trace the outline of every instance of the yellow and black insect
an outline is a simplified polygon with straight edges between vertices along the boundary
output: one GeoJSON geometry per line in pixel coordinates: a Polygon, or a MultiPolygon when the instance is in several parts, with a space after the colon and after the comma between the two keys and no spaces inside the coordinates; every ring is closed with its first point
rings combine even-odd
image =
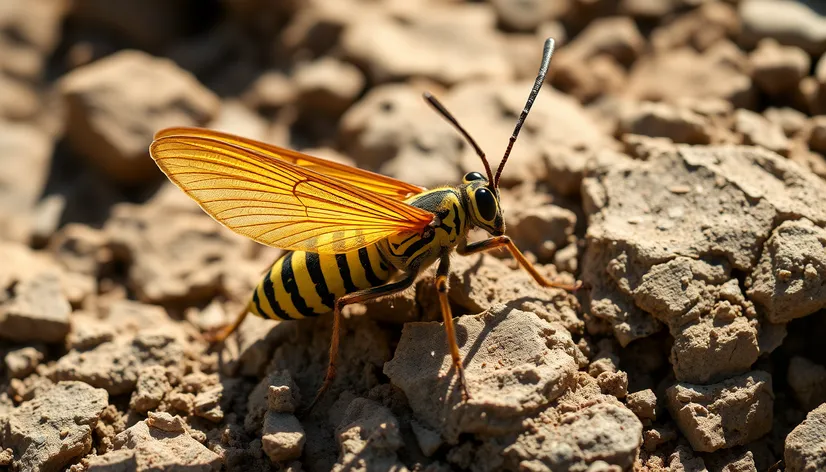
{"type": "Polygon", "coordinates": [[[213,339],[222,341],[242,322],[248,312],[275,320],[295,320],[333,312],[334,316],[328,369],[316,401],[327,388],[335,375],[342,307],[407,290],[422,271],[439,261],[435,279],[449,347],[464,398],[469,397],[448,300],[448,278],[450,255],[454,251],[464,255],[505,247],[541,286],[572,290],[576,287],[547,280],[534,268],[507,236],[499,196],[498,181],[522,126],[543,83],[553,53],[554,41],[547,39],[539,72],[495,176],[482,150],[455,118],[429,93],[423,97],[464,136],[482,160],[486,173],[468,172],[460,185],[429,190],[381,175],[244,138],[205,129],[173,128],[158,132],[149,152],[163,172],[219,223],[260,243],[292,251],[277,260],[256,288],[244,312],[213,339]],[[492,237],[483,241],[467,243],[468,230],[475,227],[485,229],[492,237]]]}

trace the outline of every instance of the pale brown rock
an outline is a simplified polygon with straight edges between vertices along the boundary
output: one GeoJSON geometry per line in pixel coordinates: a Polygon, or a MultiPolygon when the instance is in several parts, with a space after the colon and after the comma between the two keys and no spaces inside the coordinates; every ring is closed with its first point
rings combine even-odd
{"type": "Polygon", "coordinates": [[[385,364],[385,372],[394,384],[404,391],[418,420],[430,428],[439,429],[448,440],[463,432],[503,433],[516,430],[524,414],[540,409],[562,393],[573,380],[581,354],[573,343],[567,330],[549,323],[532,314],[499,306],[481,315],[459,317],[455,321],[460,352],[465,360],[465,374],[472,397],[467,403],[457,403],[448,399],[461,398],[440,323],[410,323],[406,325],[393,360],[385,364]]]}
{"type": "Polygon", "coordinates": [[[297,409],[301,398],[294,380],[287,370],[273,371],[263,379],[259,383],[248,396],[247,405],[248,414],[244,420],[245,426],[251,430],[257,430],[262,427],[265,416],[269,411],[281,414],[291,414],[297,409]]]}
{"type": "Polygon", "coordinates": [[[813,472],[826,469],[826,405],[821,405],[807,415],[806,419],[786,437],[784,458],[787,472],[813,472]]]}
{"type": "Polygon", "coordinates": [[[826,306],[826,290],[822,281],[826,274],[826,256],[823,252],[823,242],[826,237],[826,230],[805,218],[792,221],[785,221],[775,228],[766,242],[760,259],[750,279],[748,294],[754,301],[763,307],[769,320],[775,323],[781,323],[813,313],[826,306]]]}
{"type": "Polygon", "coordinates": [[[295,416],[288,413],[280,413],[272,411],[265,416],[262,432],[262,441],[263,449],[272,462],[281,462],[299,458],[301,456],[306,439],[306,435],[301,424],[295,416]]]}
{"type": "Polygon", "coordinates": [[[101,266],[111,261],[111,254],[108,249],[105,234],[101,231],[82,224],[70,223],[63,227],[51,238],[48,248],[55,258],[67,271],[80,273],[88,275],[97,276],[101,270],[101,266]]]}
{"type": "Polygon", "coordinates": [[[676,16],[664,25],[657,28],[651,33],[651,43],[656,51],[665,51],[686,46],[690,46],[699,51],[705,51],[718,42],[736,34],[740,28],[740,21],[734,6],[721,2],[707,2],[683,15],[676,16]]]}
{"type": "Polygon", "coordinates": [[[88,471],[125,470],[145,471],[162,469],[167,470],[181,470],[216,471],[221,469],[221,457],[201,444],[189,433],[181,417],[173,417],[167,413],[150,413],[150,418],[139,422],[115,437],[113,451],[100,456],[94,456],[88,459],[88,471]]]}
{"type": "Polygon", "coordinates": [[[15,465],[21,470],[60,471],[72,461],[85,455],[92,449],[92,433],[99,418],[108,401],[108,395],[104,390],[94,388],[80,382],[60,382],[33,399],[24,403],[9,413],[5,428],[0,429],[0,442],[14,451],[15,465]]]}
{"type": "Polygon", "coordinates": [[[326,58],[300,66],[295,73],[294,78],[298,104],[306,111],[312,113],[320,113],[330,117],[338,117],[357,99],[365,84],[365,79],[361,71],[351,64],[330,58],[326,58]]]}
{"type": "Polygon", "coordinates": [[[208,388],[201,392],[195,397],[194,404],[194,411],[195,415],[216,423],[221,422],[224,418],[224,412],[221,405],[224,395],[224,387],[221,383],[208,388]]]}
{"type": "Polygon", "coordinates": [[[739,7],[739,14],[742,22],[741,41],[748,46],[756,44],[760,39],[771,38],[782,44],[798,47],[813,55],[818,56],[826,51],[826,19],[804,4],[795,2],[784,1],[776,2],[769,0],[749,0],[741,3],[739,7]]]}
{"type": "Polygon", "coordinates": [[[813,410],[823,403],[826,403],[826,367],[813,362],[803,357],[797,356],[791,358],[788,370],[787,378],[795,397],[802,407],[807,411],[813,410]]]}
{"type": "Polygon", "coordinates": [[[750,61],[753,69],[752,76],[755,83],[761,90],[770,95],[792,94],[796,89],[800,80],[809,73],[811,62],[810,56],[802,49],[791,46],[780,46],[775,40],[765,39],[758,43],[758,47],[750,56],[750,61]]]}
{"type": "MultiPolygon", "coordinates": [[[[512,156],[502,174],[502,182],[504,186],[521,181],[545,181],[554,188],[567,189],[578,188],[579,179],[588,157],[598,150],[614,147],[614,142],[576,100],[550,88],[544,88],[536,100],[529,117],[523,127],[512,156]],[[570,158],[569,165],[556,163],[560,153],[564,159],[570,158]]],[[[447,106],[473,135],[483,150],[487,152],[494,168],[498,165],[496,149],[501,149],[506,145],[515,125],[515,118],[521,111],[533,82],[522,81],[518,83],[506,85],[493,82],[464,84],[454,88],[445,100],[447,106]]],[[[480,160],[469,147],[465,147],[461,166],[466,171],[478,171],[482,169],[480,160]]]]}
{"type": "Polygon", "coordinates": [[[115,180],[122,182],[144,182],[159,175],[148,153],[148,147],[155,132],[165,127],[186,125],[195,126],[205,124],[217,114],[219,105],[217,98],[197,82],[195,78],[168,60],[155,58],[139,51],[122,51],[112,56],[75,70],[63,78],[60,85],[60,91],[68,109],[66,121],[67,137],[74,150],[115,180]]]}
{"type": "Polygon", "coordinates": [[[33,224],[31,213],[45,188],[51,163],[52,138],[36,127],[26,124],[0,121],[0,166],[4,170],[0,175],[0,229],[0,234],[3,238],[28,243],[33,224]]]}
{"type": "Polygon", "coordinates": [[[753,307],[730,274],[731,267],[750,272],[758,268],[761,244],[772,234],[778,214],[792,214],[822,222],[826,216],[820,207],[810,205],[826,194],[826,186],[817,178],[776,155],[758,148],[730,147],[692,148],[661,148],[644,162],[627,160],[613,163],[610,167],[597,167],[584,184],[586,213],[591,216],[588,231],[589,245],[585,257],[583,279],[591,284],[590,311],[594,316],[609,321],[622,344],[652,334],[657,328],[650,315],[668,324],[677,341],[671,362],[685,366],[684,379],[700,382],[747,370],[758,354],[753,307]],[[730,326],[726,335],[719,339],[711,322],[715,318],[730,326]],[[726,261],[712,264],[682,258],[701,258],[710,253],[726,261]],[[714,221],[718,214],[725,215],[726,223],[714,221]],[[708,352],[715,352],[715,361],[709,361],[708,352]],[[725,186],[723,182],[736,182],[737,187],[725,186]],[[703,172],[684,170],[686,165],[703,172]],[[681,342],[683,331],[693,325],[681,342]],[[756,205],[744,203],[756,197],[756,205]],[[709,351],[712,344],[720,346],[709,351]]]}
{"type": "Polygon", "coordinates": [[[596,378],[598,384],[603,394],[611,395],[619,399],[626,398],[628,387],[628,373],[621,371],[616,372],[601,372],[596,378]]]}
{"type": "Polygon", "coordinates": [[[182,198],[186,200],[166,201],[160,200],[145,206],[122,204],[114,208],[105,228],[116,260],[130,261],[129,272],[129,281],[141,301],[152,303],[170,303],[209,299],[221,289],[224,272],[242,273],[246,261],[242,260],[241,254],[251,241],[233,233],[219,225],[210,217],[193,207],[194,203],[181,194],[175,194],[175,198],[182,198]]]}
{"type": "Polygon", "coordinates": [[[270,142],[270,123],[254,111],[239,100],[226,100],[221,103],[220,111],[210,123],[210,128],[228,133],[242,136],[264,142],[270,142]]]}
{"type": "Polygon", "coordinates": [[[373,401],[363,398],[357,398],[349,403],[336,430],[340,453],[338,461],[333,468],[334,471],[341,471],[350,469],[349,464],[358,463],[354,470],[362,471],[385,470],[407,470],[398,458],[397,453],[404,445],[398,420],[389,409],[373,401]]]}
{"type": "Polygon", "coordinates": [[[807,116],[799,111],[789,107],[781,108],[769,108],[762,113],[769,121],[781,128],[786,136],[791,138],[802,130],[803,130],[807,123],[807,116]]]}
{"type": "Polygon", "coordinates": [[[660,18],[666,16],[679,6],[680,2],[676,0],[621,0],[619,8],[620,12],[633,17],[650,18],[660,18]]]}
{"type": "Polygon", "coordinates": [[[553,403],[553,408],[540,415],[526,420],[527,426],[515,439],[514,444],[501,451],[494,447],[492,455],[484,458],[485,470],[514,469],[520,464],[530,463],[536,467],[529,470],[588,470],[588,466],[600,470],[626,470],[633,463],[642,443],[642,425],[635,415],[612,396],[601,394],[595,380],[580,372],[577,385],[553,403]],[[548,454],[548,450],[569,451],[563,454],[548,454]]]}
{"type": "Polygon", "coordinates": [[[86,312],[79,311],[72,314],[72,325],[71,330],[66,338],[66,348],[73,349],[81,351],[86,350],[113,339],[116,333],[116,329],[107,323],[101,322],[101,318],[86,312]]]}
{"type": "Polygon", "coordinates": [[[13,378],[22,378],[27,376],[32,373],[35,369],[43,360],[45,356],[42,347],[39,349],[33,346],[29,346],[11,351],[5,355],[4,362],[9,376],[13,378]]]}
{"type": "Polygon", "coordinates": [[[702,98],[721,98],[732,103],[737,107],[750,108],[755,99],[751,78],[732,64],[720,64],[712,55],[702,55],[688,48],[681,48],[644,57],[635,62],[630,72],[625,95],[636,100],[665,101],[674,101],[679,98],[691,97],[702,98]]]}
{"type": "Polygon", "coordinates": [[[61,342],[69,332],[71,307],[62,292],[60,277],[53,272],[43,272],[33,277],[23,280],[10,288],[13,296],[6,304],[0,304],[0,337],[17,341],[41,341],[49,343],[61,342]]]}
{"type": "Polygon", "coordinates": [[[808,142],[810,149],[817,152],[826,153],[826,117],[822,116],[816,116],[811,121],[811,127],[808,142]]]}
{"type": "Polygon", "coordinates": [[[79,380],[107,390],[113,396],[132,392],[135,388],[141,369],[146,366],[159,365],[168,367],[178,365],[183,359],[185,347],[181,341],[179,332],[168,334],[156,331],[141,333],[132,337],[128,336],[116,338],[112,341],[103,343],[88,351],[83,352],[71,351],[57,362],[53,375],[56,380],[79,380]]]}
{"type": "Polygon", "coordinates": [[[358,166],[383,173],[417,185],[435,186],[460,181],[462,175],[460,165],[461,152],[465,145],[461,137],[432,111],[421,98],[422,91],[406,85],[393,84],[376,87],[344,114],[340,127],[340,136],[345,153],[355,159],[358,166]]]}
{"type": "Polygon", "coordinates": [[[296,97],[296,87],[294,82],[283,73],[274,71],[268,71],[259,75],[255,81],[250,86],[242,97],[243,102],[252,109],[265,114],[273,114],[283,107],[293,102],[296,97]]]}
{"type": "Polygon", "coordinates": [[[571,2],[568,0],[564,0],[556,2],[548,2],[540,0],[495,0],[491,2],[497,16],[499,23],[510,30],[519,31],[534,31],[543,23],[555,18],[561,17],[567,10],[571,2]]]}
{"type": "Polygon", "coordinates": [[[743,109],[738,109],[735,113],[735,131],[743,135],[743,144],[760,146],[784,156],[788,157],[791,150],[791,144],[780,126],[773,123],[757,113],[743,109]]]}
{"type": "Polygon", "coordinates": [[[382,14],[367,14],[344,32],[341,44],[344,55],[353,62],[364,66],[373,82],[381,83],[413,76],[430,78],[442,84],[453,84],[473,79],[509,79],[513,74],[513,68],[507,58],[502,42],[497,41],[494,31],[495,21],[492,11],[486,8],[462,7],[446,4],[413,11],[406,15],[405,21],[399,21],[382,14]]]}
{"type": "Polygon", "coordinates": [[[509,235],[522,252],[532,252],[539,261],[547,261],[551,259],[558,249],[568,245],[571,241],[576,223],[576,215],[571,211],[538,199],[523,199],[511,201],[503,198],[502,202],[503,208],[508,208],[507,225],[509,235]]]}
{"type": "Polygon", "coordinates": [[[642,51],[645,41],[632,19],[625,17],[597,18],[560,52],[559,63],[568,63],[567,57],[574,57],[580,60],[588,60],[600,55],[608,55],[621,64],[627,66],[634,62],[642,51]]]}
{"type": "Polygon", "coordinates": [[[130,408],[140,413],[145,413],[158,407],[164,396],[171,388],[166,375],[166,369],[158,365],[146,367],[140,370],[135,389],[130,400],[130,408]]]}
{"type": "Polygon", "coordinates": [[[13,449],[8,448],[0,452],[0,466],[5,467],[9,466],[12,462],[14,457],[13,454],[13,449]]]}
{"type": "Polygon", "coordinates": [[[709,144],[712,139],[710,132],[710,122],[704,117],[688,109],[662,103],[644,102],[636,106],[630,107],[620,120],[618,132],[655,137],[669,138],[676,143],[697,144],[709,144]]]}
{"type": "Polygon", "coordinates": [[[655,394],[651,389],[647,389],[627,394],[626,405],[636,416],[642,420],[656,420],[657,404],[657,399],[655,394]]]}
{"type": "Polygon", "coordinates": [[[747,374],[729,379],[717,384],[706,386],[686,384],[677,384],[667,389],[667,402],[669,410],[683,433],[696,451],[710,452],[725,448],[746,444],[770,431],[772,424],[772,412],[774,396],[771,384],[771,376],[765,372],[754,371],[747,374]]]}
{"type": "MultiPolygon", "coordinates": [[[[577,317],[577,305],[568,293],[560,289],[550,289],[541,287],[526,271],[488,254],[456,258],[451,262],[450,285],[449,294],[451,301],[473,313],[480,313],[500,304],[534,313],[543,320],[553,323],[559,323],[571,332],[583,332],[583,321],[577,317]]],[[[433,279],[424,276],[417,286],[416,301],[424,308],[423,319],[427,321],[441,320],[433,279]]],[[[574,279],[557,274],[549,265],[537,265],[537,270],[547,278],[573,284],[574,279]]]]}

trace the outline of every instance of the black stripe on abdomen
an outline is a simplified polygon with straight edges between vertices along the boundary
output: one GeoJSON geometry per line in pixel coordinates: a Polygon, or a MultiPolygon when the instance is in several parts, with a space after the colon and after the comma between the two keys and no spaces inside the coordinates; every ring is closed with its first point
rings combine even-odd
{"type": "Polygon", "coordinates": [[[358,250],[359,260],[360,264],[364,270],[366,278],[370,285],[374,287],[381,285],[385,282],[379,278],[375,273],[372,267],[367,248],[362,248],[358,250]]]}
{"type": "MultiPolygon", "coordinates": [[[[267,271],[264,279],[262,283],[264,292],[268,302],[274,314],[279,318],[285,320],[292,320],[293,318],[286,313],[280,306],[275,296],[274,285],[271,278],[272,268],[267,271]]],[[[257,289],[254,298],[256,305],[260,310],[260,302],[257,295],[257,289]]],[[[292,253],[289,253],[286,257],[291,257],[292,253]]],[[[266,313],[263,310],[262,313],[266,313]]]]}
{"type": "Polygon", "coordinates": [[[293,251],[285,256],[282,265],[281,278],[286,291],[290,296],[291,301],[298,312],[306,317],[317,316],[315,312],[307,306],[306,302],[301,295],[293,272],[292,263],[293,251]]]}
{"type": "Polygon", "coordinates": [[[319,254],[315,253],[307,252],[305,258],[307,270],[312,281],[315,286],[316,293],[318,294],[323,304],[332,310],[334,307],[335,296],[330,292],[321,267],[319,254]]]}
{"type": "Polygon", "coordinates": [[[346,254],[336,254],[335,257],[339,272],[341,276],[346,293],[352,293],[358,290],[353,281],[352,278],[346,256],[346,254]]]}

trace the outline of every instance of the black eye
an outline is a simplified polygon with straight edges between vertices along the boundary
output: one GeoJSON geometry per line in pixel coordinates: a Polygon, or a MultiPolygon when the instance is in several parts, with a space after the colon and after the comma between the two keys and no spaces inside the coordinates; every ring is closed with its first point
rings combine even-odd
{"type": "Polygon", "coordinates": [[[463,178],[463,183],[468,183],[472,181],[485,180],[487,179],[480,173],[478,172],[471,172],[466,174],[463,178]]]}
{"type": "Polygon", "coordinates": [[[493,221],[497,212],[497,203],[491,191],[486,188],[478,188],[474,194],[476,203],[479,214],[485,221],[493,221]]]}

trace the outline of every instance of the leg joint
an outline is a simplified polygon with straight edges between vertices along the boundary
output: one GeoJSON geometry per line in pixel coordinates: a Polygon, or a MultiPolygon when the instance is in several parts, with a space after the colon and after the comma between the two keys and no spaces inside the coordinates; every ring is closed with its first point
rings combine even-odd
{"type": "Polygon", "coordinates": [[[448,291],[448,282],[446,277],[442,276],[437,278],[435,282],[436,288],[439,293],[447,293],[448,291]]]}

